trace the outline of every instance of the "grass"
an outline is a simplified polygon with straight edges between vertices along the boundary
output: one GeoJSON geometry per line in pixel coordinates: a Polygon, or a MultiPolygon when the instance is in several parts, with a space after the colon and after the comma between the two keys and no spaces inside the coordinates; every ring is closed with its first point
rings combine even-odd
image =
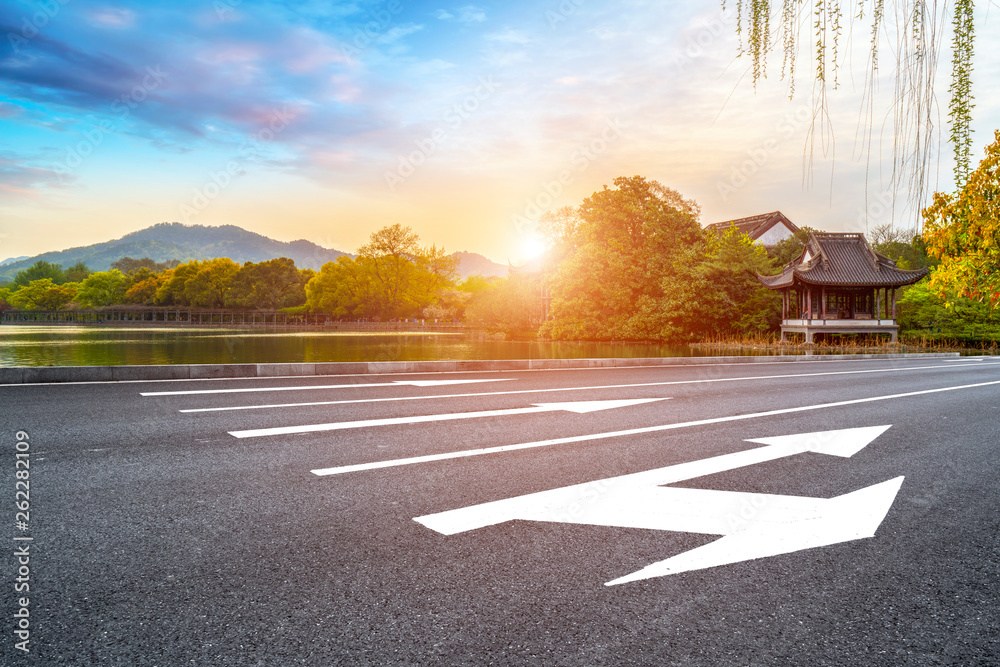
{"type": "Polygon", "coordinates": [[[697,343],[692,343],[692,348],[725,351],[751,351],[758,350],[781,351],[810,351],[855,353],[941,351],[978,352],[989,354],[1000,354],[1000,334],[931,333],[918,331],[901,333],[899,342],[891,343],[886,335],[856,334],[835,334],[820,337],[816,343],[804,344],[802,335],[790,334],[796,338],[787,342],[781,342],[779,332],[764,332],[732,336],[715,335],[697,343]]]}

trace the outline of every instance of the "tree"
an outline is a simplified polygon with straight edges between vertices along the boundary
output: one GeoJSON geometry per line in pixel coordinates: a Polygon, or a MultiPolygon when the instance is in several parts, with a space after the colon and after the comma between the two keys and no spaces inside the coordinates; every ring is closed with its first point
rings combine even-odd
{"type": "Polygon", "coordinates": [[[167,270],[162,274],[163,278],[154,298],[154,303],[162,305],[190,305],[186,292],[186,282],[195,276],[202,266],[202,262],[196,259],[167,270]]]}
{"type": "Polygon", "coordinates": [[[368,243],[359,248],[358,257],[367,260],[378,294],[378,303],[379,315],[384,318],[398,317],[414,307],[411,291],[416,275],[416,260],[419,252],[418,237],[409,227],[404,227],[397,223],[373,232],[368,243]]]}
{"type": "Polygon", "coordinates": [[[228,258],[216,258],[202,262],[196,273],[188,278],[184,285],[184,295],[187,302],[193,306],[209,308],[220,308],[226,305],[226,297],[233,279],[239,271],[240,267],[232,260],[228,258]]]}
{"type": "Polygon", "coordinates": [[[59,285],[49,278],[44,278],[32,281],[27,285],[10,294],[10,304],[16,308],[24,310],[57,310],[62,308],[73,300],[76,293],[76,284],[59,285]]]}
{"type": "Polygon", "coordinates": [[[110,264],[110,268],[119,270],[124,274],[129,275],[141,269],[146,269],[154,273],[158,273],[170,268],[173,268],[180,264],[179,260],[171,260],[161,263],[147,257],[146,258],[136,259],[126,256],[110,264]]]}
{"type": "Polygon", "coordinates": [[[84,262],[79,262],[66,269],[64,276],[65,282],[73,282],[77,283],[81,282],[92,273],[84,262]]]}
{"type": "Polygon", "coordinates": [[[563,339],[662,339],[673,334],[663,330],[660,303],[666,293],[676,288],[677,261],[704,243],[704,237],[697,221],[698,209],[696,204],[657,182],[636,176],[614,179],[615,189],[605,188],[585,199],[575,214],[577,219],[562,241],[566,257],[558,266],[550,281],[551,291],[550,320],[543,325],[541,334],[563,339]]]}
{"type": "Polygon", "coordinates": [[[123,273],[115,268],[109,271],[93,273],[82,282],[76,296],[77,301],[83,306],[92,308],[101,307],[124,303],[126,291],[128,286],[128,280],[123,273]]]}
{"type": "Polygon", "coordinates": [[[769,273],[772,267],[772,261],[767,251],[745,234],[734,228],[721,235],[709,232],[708,251],[703,262],[695,266],[704,277],[708,288],[694,301],[703,308],[701,333],[710,333],[744,335],[777,330],[781,319],[781,297],[777,292],[766,287],[756,277],[769,273]]]}
{"type": "Polygon", "coordinates": [[[772,258],[772,262],[775,268],[780,268],[797,259],[801,256],[811,233],[817,230],[807,226],[802,226],[791,236],[782,240],[777,244],[767,250],[768,255],[772,258]]]}
{"type": "Polygon", "coordinates": [[[10,301],[11,295],[16,290],[6,287],[0,287],[0,312],[14,308],[10,301]]]}
{"type": "MultiPolygon", "coordinates": [[[[909,183],[911,203],[919,204],[926,194],[928,170],[934,155],[937,108],[934,89],[939,51],[947,15],[925,0],[909,0],[889,6],[898,10],[895,20],[886,20],[884,0],[860,1],[845,19],[841,0],[817,0],[809,4],[798,0],[736,0],[737,23],[736,31],[740,39],[739,53],[750,55],[751,77],[754,87],[765,77],[767,56],[780,47],[782,54],[781,79],[786,81],[790,99],[796,91],[797,55],[803,39],[814,47],[811,73],[814,109],[809,151],[817,136],[816,120],[825,125],[826,134],[833,135],[827,110],[828,86],[837,89],[842,33],[845,23],[866,29],[870,37],[864,107],[868,128],[882,124],[874,118],[873,97],[878,69],[882,32],[895,30],[895,91],[892,116],[894,121],[893,186],[909,183]],[[772,36],[771,26],[780,25],[780,35],[772,36]]],[[[954,153],[956,188],[961,186],[968,174],[971,150],[972,64],[974,49],[973,0],[955,0],[951,17],[953,36],[951,44],[952,68],[949,105],[950,139],[954,153]]],[[[870,130],[862,141],[870,150],[872,139],[870,130]]]]}
{"type": "Polygon", "coordinates": [[[930,288],[943,297],[952,293],[996,306],[1000,305],[1000,129],[993,143],[986,148],[986,156],[956,195],[936,193],[932,205],[923,211],[924,229],[923,238],[930,256],[940,260],[930,279],[930,288]]]}
{"type": "Polygon", "coordinates": [[[19,286],[26,286],[36,280],[49,279],[55,284],[63,284],[66,280],[66,276],[61,266],[57,264],[52,264],[43,260],[39,260],[30,267],[19,272],[15,276],[13,283],[19,286]]]}
{"type": "Polygon", "coordinates": [[[305,287],[308,308],[314,312],[327,312],[339,318],[364,319],[376,317],[380,310],[375,282],[370,270],[370,260],[362,257],[354,260],[345,255],[323,265],[318,273],[309,280],[305,287]]]}
{"type": "Polygon", "coordinates": [[[929,256],[925,244],[920,235],[909,234],[902,230],[893,228],[889,223],[875,228],[870,235],[871,246],[876,251],[896,261],[898,266],[903,269],[917,269],[926,268],[936,264],[929,256]]]}
{"type": "Polygon", "coordinates": [[[538,309],[536,289],[532,282],[519,276],[503,279],[499,279],[471,298],[466,310],[468,320],[476,323],[490,331],[503,333],[510,337],[528,335],[537,332],[539,323],[534,315],[538,309]]]}
{"type": "Polygon", "coordinates": [[[163,280],[163,274],[149,276],[131,284],[126,290],[124,298],[124,303],[139,304],[152,304],[161,285],[163,280]]]}
{"type": "Polygon", "coordinates": [[[263,309],[275,309],[298,306],[306,303],[305,285],[308,280],[296,267],[293,260],[284,257],[257,263],[247,261],[233,278],[226,300],[228,305],[233,307],[263,309]]]}

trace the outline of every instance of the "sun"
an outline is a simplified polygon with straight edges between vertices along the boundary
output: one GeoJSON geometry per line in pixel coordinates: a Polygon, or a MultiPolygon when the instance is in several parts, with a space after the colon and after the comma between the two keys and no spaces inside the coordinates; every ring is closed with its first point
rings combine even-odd
{"type": "Polygon", "coordinates": [[[543,237],[535,232],[531,232],[522,236],[519,241],[519,247],[520,255],[523,260],[535,259],[544,253],[547,249],[547,245],[543,237]]]}

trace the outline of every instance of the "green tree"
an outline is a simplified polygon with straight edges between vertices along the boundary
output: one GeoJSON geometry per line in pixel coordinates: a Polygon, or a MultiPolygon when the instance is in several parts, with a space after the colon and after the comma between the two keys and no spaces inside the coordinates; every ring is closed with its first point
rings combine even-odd
{"type": "Polygon", "coordinates": [[[179,260],[170,260],[166,262],[158,262],[148,257],[136,259],[126,256],[110,264],[110,268],[119,270],[124,274],[129,275],[144,268],[152,273],[158,273],[170,268],[173,268],[180,264],[179,260]]]}
{"type": "Polygon", "coordinates": [[[587,198],[578,209],[573,227],[562,240],[566,256],[551,278],[551,319],[542,326],[542,334],[559,339],[665,339],[673,336],[672,330],[664,329],[661,308],[665,294],[683,287],[676,284],[679,260],[703,254],[704,237],[697,221],[698,205],[659,183],[637,176],[614,179],[615,189],[605,188],[587,198]]]}
{"type": "Polygon", "coordinates": [[[92,273],[84,262],[79,262],[66,269],[64,276],[65,282],[69,282],[80,283],[92,273]]]}
{"type": "Polygon", "coordinates": [[[195,274],[189,277],[184,284],[184,293],[186,301],[193,306],[209,308],[220,308],[226,305],[226,297],[233,280],[241,267],[229,258],[215,258],[202,263],[195,274]]]}
{"type": "Polygon", "coordinates": [[[771,257],[774,268],[781,268],[793,261],[798,259],[802,254],[811,233],[817,230],[807,226],[803,226],[795,233],[767,250],[768,255],[771,257]]]}
{"type": "Polygon", "coordinates": [[[887,224],[875,228],[869,235],[872,248],[877,252],[896,261],[898,266],[903,269],[918,269],[930,267],[937,264],[928,255],[926,246],[920,235],[913,235],[887,224]]]}
{"type": "Polygon", "coordinates": [[[306,302],[305,286],[312,274],[304,274],[296,268],[293,260],[284,257],[257,263],[247,261],[233,278],[227,297],[227,305],[240,308],[275,309],[298,306],[306,302]]]}
{"type": "Polygon", "coordinates": [[[953,294],[988,303],[995,307],[1000,304],[1000,130],[996,130],[993,144],[986,147],[986,156],[956,195],[936,193],[932,205],[923,210],[924,226],[923,240],[931,257],[939,259],[940,263],[932,272],[929,287],[942,297],[953,294]]]}
{"type": "Polygon", "coordinates": [[[376,317],[382,309],[378,301],[379,294],[371,268],[371,261],[363,257],[353,260],[345,255],[323,265],[318,273],[309,280],[305,287],[308,308],[312,311],[329,313],[339,318],[360,319],[367,319],[376,317]]]}
{"type": "Polygon", "coordinates": [[[34,280],[48,279],[55,284],[61,284],[66,282],[66,275],[61,266],[62,265],[54,264],[40,260],[28,268],[16,273],[13,283],[19,286],[27,286],[34,280]]]}
{"type": "Polygon", "coordinates": [[[93,308],[114,305],[124,303],[129,280],[117,268],[104,272],[91,273],[81,284],[75,298],[81,306],[93,308]]]}
{"type": "Polygon", "coordinates": [[[9,310],[13,309],[13,306],[10,301],[11,295],[16,290],[6,287],[0,287],[0,311],[9,310]]]}
{"type": "Polygon", "coordinates": [[[76,293],[77,288],[75,284],[58,285],[48,278],[32,280],[29,284],[10,294],[10,302],[15,308],[25,310],[57,310],[62,308],[72,301],[76,293]]]}
{"type": "Polygon", "coordinates": [[[358,249],[359,259],[364,259],[375,283],[375,289],[377,293],[378,315],[383,319],[403,316],[413,310],[417,304],[414,299],[413,290],[417,277],[416,261],[419,253],[418,236],[408,227],[404,227],[397,223],[372,233],[369,242],[358,249]]]}
{"type": "Polygon", "coordinates": [[[155,295],[154,302],[160,305],[191,305],[186,293],[186,283],[196,275],[202,266],[202,261],[192,260],[165,271],[162,275],[162,280],[155,295]]]}

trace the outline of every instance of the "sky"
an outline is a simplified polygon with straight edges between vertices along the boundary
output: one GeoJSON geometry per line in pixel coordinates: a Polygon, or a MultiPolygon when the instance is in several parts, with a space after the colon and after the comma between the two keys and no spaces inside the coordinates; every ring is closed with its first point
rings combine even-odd
{"type": "MultiPolygon", "coordinates": [[[[796,223],[830,231],[863,231],[885,224],[914,229],[920,214],[888,184],[892,166],[893,38],[885,33],[871,115],[862,114],[869,35],[861,28],[843,35],[837,90],[828,91],[828,122],[814,123],[809,34],[805,34],[792,99],[781,75],[781,48],[771,57],[766,78],[753,87],[747,57],[739,58],[734,1],[659,2],[574,0],[450,2],[385,1],[311,2],[230,0],[122,2],[44,0],[0,3],[0,260],[106,241],[160,222],[212,225],[232,224],[282,241],[303,239],[352,253],[378,228],[400,222],[417,232],[422,244],[481,253],[500,263],[520,263],[538,250],[537,220],[545,211],[574,205],[620,176],[641,175],[675,189],[700,205],[702,224],[779,210],[796,223]],[[871,131],[870,151],[858,142],[871,131]]],[[[977,2],[973,164],[978,163],[1000,122],[1000,45],[987,36],[997,32],[1000,8],[977,2]]],[[[946,48],[939,66],[930,188],[949,192],[954,188],[946,119],[950,68],[946,48]]]]}

